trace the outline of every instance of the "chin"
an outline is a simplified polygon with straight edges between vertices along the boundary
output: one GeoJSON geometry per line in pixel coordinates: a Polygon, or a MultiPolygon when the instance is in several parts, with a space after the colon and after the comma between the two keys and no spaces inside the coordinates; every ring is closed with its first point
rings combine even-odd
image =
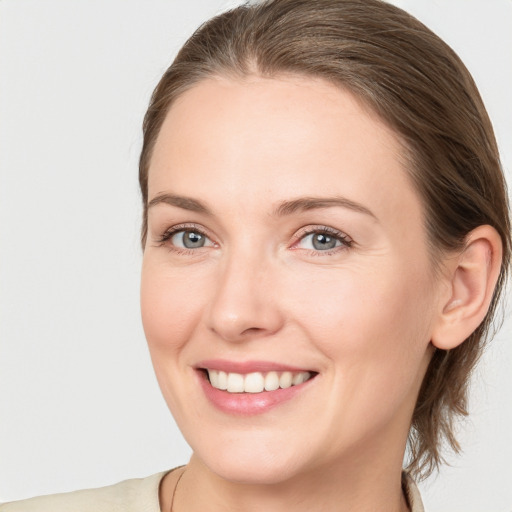
{"type": "Polygon", "coordinates": [[[296,455],[287,454],[276,448],[268,449],[262,448],[260,444],[254,443],[251,447],[245,448],[236,445],[223,449],[221,453],[216,450],[206,453],[194,452],[194,456],[198,457],[207,468],[221,478],[234,483],[243,484],[261,485],[278,484],[291,479],[299,473],[303,465],[296,455]]]}
{"type": "Polygon", "coordinates": [[[278,484],[289,480],[295,476],[295,472],[291,464],[284,464],[284,468],[281,464],[276,464],[275,461],[258,461],[254,463],[246,461],[241,465],[241,461],[226,460],[216,460],[213,464],[208,466],[210,470],[220,477],[228,481],[239,484],[258,485],[267,485],[278,484]]]}

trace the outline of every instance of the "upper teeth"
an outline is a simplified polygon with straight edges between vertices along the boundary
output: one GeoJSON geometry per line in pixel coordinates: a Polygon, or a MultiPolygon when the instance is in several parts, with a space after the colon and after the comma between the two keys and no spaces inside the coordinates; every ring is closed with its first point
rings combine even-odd
{"type": "Polygon", "coordinates": [[[272,391],[281,388],[288,388],[294,385],[300,384],[308,380],[311,376],[310,372],[292,372],[288,371],[282,372],[271,371],[267,373],[256,372],[245,374],[233,373],[229,373],[222,371],[207,369],[208,374],[211,385],[215,388],[233,393],[259,393],[265,391],[272,391]]]}

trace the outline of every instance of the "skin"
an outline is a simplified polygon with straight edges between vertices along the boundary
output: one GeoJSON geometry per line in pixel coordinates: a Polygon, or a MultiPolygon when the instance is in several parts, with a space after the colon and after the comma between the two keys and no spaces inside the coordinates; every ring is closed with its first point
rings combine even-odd
{"type": "MultiPolygon", "coordinates": [[[[154,367],[164,398],[194,453],[176,492],[174,511],[225,510],[283,510],[390,511],[406,510],[400,486],[402,459],[417,394],[433,350],[430,342],[449,291],[446,281],[435,274],[428,253],[422,205],[400,161],[400,143],[393,131],[360,105],[351,94],[321,80],[289,76],[270,79],[253,76],[243,82],[219,78],[205,80],[179,97],[168,113],[154,148],[149,175],[149,201],[165,193],[192,198],[208,208],[209,214],[162,202],[149,208],[148,237],[144,252],[141,294],[143,323],[154,367]],[[262,414],[245,417],[220,412],[208,401],[198,381],[197,362],[217,358],[234,361],[262,360],[290,365],[319,373],[294,398],[262,414]],[[325,198],[342,197],[365,210],[332,204],[275,216],[278,205],[304,197],[325,198]],[[172,227],[184,224],[189,231],[203,231],[209,240],[202,248],[184,250],[177,236],[162,243],[162,236],[172,227]],[[338,246],[329,252],[316,249],[304,231],[325,226],[342,233],[338,246]]],[[[176,471],[165,478],[161,490],[162,510],[168,510],[177,475],[176,471]]]]}

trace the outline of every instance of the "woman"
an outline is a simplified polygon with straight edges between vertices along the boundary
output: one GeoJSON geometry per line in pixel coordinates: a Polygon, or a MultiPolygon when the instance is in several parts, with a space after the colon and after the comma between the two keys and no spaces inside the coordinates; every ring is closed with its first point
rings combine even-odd
{"type": "Polygon", "coordinates": [[[380,2],[277,0],[231,11],[204,24],[185,45],[155,90],[144,124],[144,145],[139,163],[144,210],[143,228],[142,317],[150,351],[163,396],[194,453],[186,467],[139,482],[129,482],[110,488],[4,506],[3,510],[109,509],[105,501],[122,503],[123,510],[282,510],[292,505],[299,510],[423,510],[411,476],[427,475],[441,462],[440,445],[444,438],[457,450],[452,424],[455,415],[465,413],[468,376],[478,358],[506,277],[510,253],[510,226],[505,187],[491,126],[470,75],[450,49],[417,21],[396,8],[380,2]],[[401,474],[407,440],[412,451],[407,473],[401,474]]]}

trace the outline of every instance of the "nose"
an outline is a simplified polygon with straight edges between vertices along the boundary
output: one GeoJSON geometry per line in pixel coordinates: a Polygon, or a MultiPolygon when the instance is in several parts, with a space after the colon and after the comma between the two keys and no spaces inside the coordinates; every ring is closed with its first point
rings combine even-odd
{"type": "Polygon", "coordinates": [[[217,278],[217,284],[213,298],[208,309],[207,318],[208,327],[218,336],[229,342],[239,342],[256,337],[262,337],[272,335],[279,331],[284,322],[284,316],[278,305],[274,275],[271,264],[266,263],[261,256],[233,255],[224,265],[217,278]]]}

